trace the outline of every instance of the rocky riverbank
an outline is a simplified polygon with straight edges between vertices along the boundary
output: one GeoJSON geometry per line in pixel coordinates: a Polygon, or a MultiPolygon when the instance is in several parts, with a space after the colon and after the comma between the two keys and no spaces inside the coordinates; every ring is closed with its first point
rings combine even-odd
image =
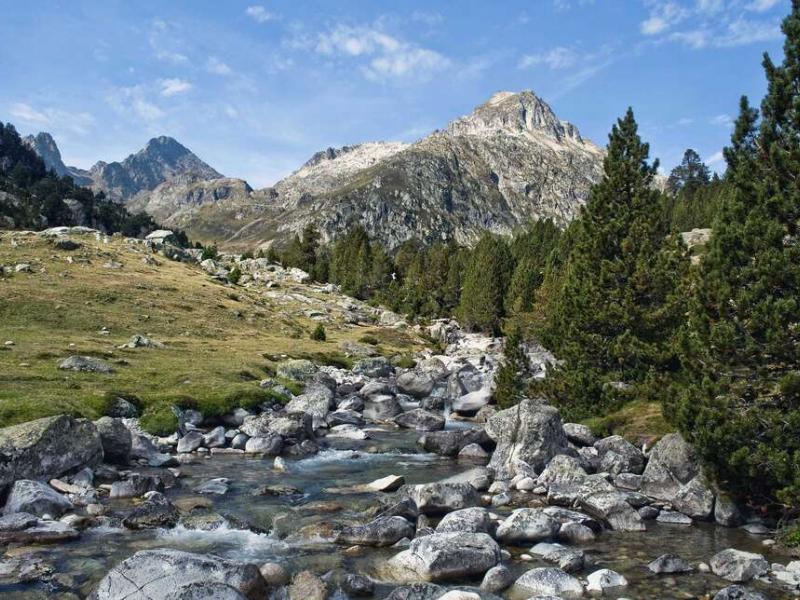
{"type": "MultiPolygon", "coordinates": [[[[393,600],[556,597],[569,598],[598,594],[642,598],[685,597],[744,598],[791,597],[800,583],[800,564],[776,553],[770,535],[775,525],[733,504],[708,484],[690,447],[676,434],[665,436],[647,453],[618,436],[598,440],[585,425],[562,423],[558,411],[544,401],[531,399],[501,412],[491,402],[491,382],[502,349],[500,340],[462,334],[453,322],[440,322],[426,333],[448,344],[443,355],[420,354],[414,368],[400,369],[383,357],[364,357],[350,371],[295,359],[279,364],[279,378],[302,384],[304,391],[285,404],[274,402],[208,420],[195,411],[177,411],[179,430],[169,437],[152,437],[139,427],[135,407],[119,398],[110,415],[93,422],[62,415],[0,430],[0,481],[6,498],[0,525],[0,540],[7,549],[0,565],[0,589],[10,597],[175,598],[269,598],[387,597],[393,600]],[[91,558],[94,570],[77,572],[64,553],[91,558]]],[[[530,353],[535,369],[544,373],[551,358],[541,350],[530,353]]],[[[265,379],[260,386],[281,386],[276,379],[265,379]]]]}

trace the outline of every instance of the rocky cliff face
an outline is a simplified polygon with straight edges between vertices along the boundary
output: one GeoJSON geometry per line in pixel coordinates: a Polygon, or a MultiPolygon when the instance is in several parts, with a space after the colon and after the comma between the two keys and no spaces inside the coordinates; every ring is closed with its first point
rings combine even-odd
{"type": "Polygon", "coordinates": [[[59,175],[70,175],[78,185],[90,187],[97,191],[104,191],[108,197],[122,201],[127,201],[140,192],[152,190],[162,183],[180,181],[192,185],[197,179],[210,180],[223,177],[219,173],[174,139],[166,136],[151,139],[143,149],[120,162],[98,162],[89,171],[64,165],[58,147],[50,134],[43,132],[35,136],[27,136],[23,141],[41,157],[47,167],[55,169],[59,175]]]}

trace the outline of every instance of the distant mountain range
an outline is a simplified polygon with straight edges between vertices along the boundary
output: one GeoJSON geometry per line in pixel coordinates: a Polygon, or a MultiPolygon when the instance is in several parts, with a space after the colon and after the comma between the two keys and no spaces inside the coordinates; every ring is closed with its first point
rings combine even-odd
{"type": "Polygon", "coordinates": [[[534,220],[549,218],[562,225],[574,218],[588,197],[590,186],[602,176],[603,150],[581,136],[574,124],[558,119],[549,106],[529,90],[518,93],[499,92],[467,116],[456,119],[441,131],[435,131],[413,144],[394,142],[373,142],[318,152],[296,171],[270,188],[254,190],[243,180],[224,177],[171,137],[153,138],[144,149],[118,163],[98,163],[88,171],[65,166],[53,138],[44,132],[25,141],[55,170],[127,204],[129,210],[147,212],[164,225],[181,228],[200,241],[242,248],[284,242],[310,222],[316,223],[326,241],[334,240],[356,222],[391,248],[412,237],[429,242],[448,238],[471,245],[485,230],[507,235],[534,220]]]}

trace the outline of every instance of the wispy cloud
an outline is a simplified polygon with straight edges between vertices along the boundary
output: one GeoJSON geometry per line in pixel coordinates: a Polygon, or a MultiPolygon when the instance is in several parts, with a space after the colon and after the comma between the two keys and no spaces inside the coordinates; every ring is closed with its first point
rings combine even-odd
{"type": "Polygon", "coordinates": [[[230,66],[215,56],[210,56],[206,63],[206,70],[214,74],[226,76],[227,75],[231,75],[233,71],[230,66]]]}
{"type": "Polygon", "coordinates": [[[439,13],[416,10],[411,15],[411,19],[416,22],[422,23],[429,26],[434,26],[444,22],[444,17],[439,13]]]}
{"type": "Polygon", "coordinates": [[[264,23],[278,19],[277,15],[270,12],[262,5],[250,5],[245,10],[245,14],[254,20],[258,23],[264,23]]]}
{"type": "Polygon", "coordinates": [[[594,3],[594,0],[553,0],[553,6],[556,11],[562,12],[567,11],[575,7],[582,7],[590,5],[594,3]]]}
{"type": "Polygon", "coordinates": [[[133,86],[122,87],[114,89],[107,97],[108,104],[119,114],[126,117],[149,122],[158,120],[166,116],[166,112],[153,101],[149,98],[153,93],[152,86],[137,85],[133,86]]]}
{"type": "Polygon", "coordinates": [[[169,97],[185,93],[191,90],[193,86],[190,82],[177,78],[171,78],[167,79],[158,80],[161,87],[161,96],[169,97]]]}
{"type": "Polygon", "coordinates": [[[157,17],[151,24],[147,36],[147,40],[157,60],[169,62],[180,65],[189,63],[189,58],[186,53],[182,39],[178,32],[178,28],[170,23],[157,17]]]}
{"type": "Polygon", "coordinates": [[[15,103],[10,110],[10,114],[14,117],[26,122],[33,123],[45,124],[49,123],[49,118],[42,112],[35,109],[29,105],[24,103],[15,103]]]}
{"type": "Polygon", "coordinates": [[[709,166],[712,166],[723,163],[725,159],[722,151],[718,151],[704,160],[705,164],[709,166]]]}
{"type": "Polygon", "coordinates": [[[783,2],[783,0],[753,0],[747,7],[748,10],[758,12],[764,12],[768,11],[777,6],[783,2]]]}
{"type": "Polygon", "coordinates": [[[36,108],[26,103],[19,102],[12,105],[9,110],[9,114],[20,121],[39,127],[49,127],[84,135],[88,133],[89,127],[96,121],[90,113],[84,111],[76,113],[52,107],[36,108]]]}
{"type": "Polygon", "coordinates": [[[711,124],[721,126],[728,127],[732,127],[734,122],[733,118],[729,115],[725,114],[720,114],[710,119],[711,124]]]}
{"type": "Polygon", "coordinates": [[[578,58],[577,54],[574,50],[561,46],[559,46],[542,53],[524,55],[519,62],[519,68],[527,68],[544,64],[553,70],[566,68],[574,65],[578,58]]]}
{"type": "Polygon", "coordinates": [[[366,61],[361,69],[366,79],[373,81],[400,80],[423,80],[429,78],[432,74],[450,67],[451,61],[440,53],[399,39],[375,27],[339,25],[319,35],[314,46],[315,51],[320,55],[334,57],[360,58],[366,61]]]}

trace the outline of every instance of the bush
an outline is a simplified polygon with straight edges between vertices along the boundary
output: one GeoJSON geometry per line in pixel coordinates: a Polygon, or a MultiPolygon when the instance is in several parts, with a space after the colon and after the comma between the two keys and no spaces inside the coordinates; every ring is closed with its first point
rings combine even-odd
{"type": "Polygon", "coordinates": [[[160,436],[167,436],[172,434],[178,430],[178,420],[173,408],[172,402],[161,402],[150,406],[141,414],[140,424],[145,431],[153,435],[160,436]]]}
{"type": "Polygon", "coordinates": [[[322,323],[319,323],[315,328],[310,335],[310,339],[316,341],[323,342],[327,340],[326,332],[324,327],[322,323]]]}
{"type": "Polygon", "coordinates": [[[412,368],[416,366],[416,361],[412,355],[408,354],[404,354],[392,361],[395,367],[401,368],[408,369],[412,368]]]}
{"type": "Polygon", "coordinates": [[[230,283],[234,285],[237,285],[242,275],[241,270],[237,267],[235,267],[228,273],[227,278],[230,283]]]}
{"type": "Polygon", "coordinates": [[[216,260],[219,254],[216,246],[210,246],[204,248],[201,255],[201,261],[209,259],[216,260]]]}
{"type": "Polygon", "coordinates": [[[380,344],[379,340],[375,337],[371,335],[367,334],[359,338],[359,342],[366,344],[376,346],[380,344]]]}

